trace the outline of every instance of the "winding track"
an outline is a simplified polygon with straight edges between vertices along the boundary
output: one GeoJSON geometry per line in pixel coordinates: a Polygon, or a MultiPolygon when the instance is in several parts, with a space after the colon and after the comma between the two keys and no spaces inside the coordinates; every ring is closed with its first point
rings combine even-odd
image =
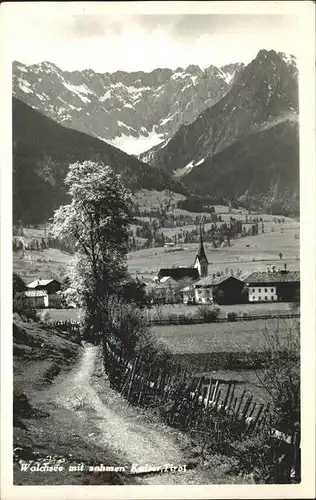
{"type": "MultiPolygon", "coordinates": [[[[98,445],[107,449],[111,448],[120,458],[122,465],[133,464],[140,466],[161,466],[165,464],[184,465],[186,461],[184,447],[188,445],[188,438],[178,431],[169,428],[162,423],[150,421],[149,415],[128,404],[126,400],[111,388],[105,377],[93,377],[97,366],[100,362],[99,346],[85,345],[80,362],[66,375],[58,376],[52,386],[45,394],[45,399],[69,410],[74,412],[74,418],[80,418],[84,424],[82,428],[93,427],[98,429],[97,433],[89,433],[82,436],[85,440],[94,440],[98,445]]],[[[192,469],[185,472],[163,472],[140,477],[142,484],[205,484],[210,483],[210,474],[206,470],[192,469]]]]}

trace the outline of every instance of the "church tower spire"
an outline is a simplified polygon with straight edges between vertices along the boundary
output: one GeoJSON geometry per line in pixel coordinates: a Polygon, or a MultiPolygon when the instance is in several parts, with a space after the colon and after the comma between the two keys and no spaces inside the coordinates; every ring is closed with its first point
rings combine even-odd
{"type": "Polygon", "coordinates": [[[194,267],[198,269],[200,277],[204,277],[208,275],[208,262],[203,244],[202,229],[200,224],[200,240],[199,249],[195,259],[194,266],[194,267]]]}

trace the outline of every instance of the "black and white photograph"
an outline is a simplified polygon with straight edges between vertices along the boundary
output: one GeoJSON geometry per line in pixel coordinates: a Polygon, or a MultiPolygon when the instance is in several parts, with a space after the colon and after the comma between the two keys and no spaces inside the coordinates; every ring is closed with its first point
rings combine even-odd
{"type": "Polygon", "coordinates": [[[315,270],[315,215],[311,184],[315,179],[313,155],[301,144],[314,134],[303,118],[316,100],[311,80],[302,91],[301,79],[315,72],[315,57],[304,57],[314,36],[310,24],[306,25],[306,44],[303,50],[300,11],[314,16],[313,2],[147,2],[90,2],[61,2],[60,13],[55,2],[28,2],[30,9],[13,3],[5,49],[10,71],[9,96],[12,125],[4,119],[12,163],[10,178],[11,211],[6,242],[10,248],[2,285],[8,323],[2,329],[2,344],[6,343],[4,382],[13,379],[8,398],[12,418],[4,440],[13,490],[2,498],[27,498],[36,487],[51,487],[39,493],[42,498],[112,498],[111,486],[117,498],[234,498],[234,488],[242,487],[239,498],[258,497],[257,486],[276,487],[259,498],[301,498],[303,482],[312,499],[315,475],[315,458],[306,456],[316,437],[306,411],[314,417],[315,383],[315,330],[313,319],[315,270]],[[228,493],[209,488],[226,484],[228,493]],[[204,492],[194,493],[193,486],[203,486],[204,492]],[[76,487],[74,496],[62,486],[76,487]],[[309,442],[303,450],[301,435],[309,442]]]}

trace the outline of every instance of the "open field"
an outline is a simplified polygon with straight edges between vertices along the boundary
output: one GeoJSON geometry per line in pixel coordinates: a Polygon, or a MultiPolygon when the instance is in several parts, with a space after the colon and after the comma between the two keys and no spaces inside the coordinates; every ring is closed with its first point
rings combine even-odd
{"type": "Polygon", "coordinates": [[[161,205],[165,206],[166,204],[171,203],[176,204],[177,202],[186,198],[186,196],[176,193],[164,190],[162,191],[158,191],[145,189],[141,189],[134,193],[132,197],[133,202],[138,204],[141,211],[157,209],[161,209],[161,205]]]}
{"type": "Polygon", "coordinates": [[[42,312],[48,312],[50,316],[49,321],[55,322],[56,321],[78,321],[79,319],[79,310],[75,308],[65,309],[56,309],[44,308],[46,309],[38,310],[39,315],[42,312]]]}
{"type": "Polygon", "coordinates": [[[26,283],[28,283],[39,277],[47,278],[56,277],[66,270],[72,258],[73,257],[69,254],[56,249],[47,249],[49,250],[37,251],[29,251],[25,252],[23,257],[23,252],[13,252],[13,271],[19,274],[26,283]]]}
{"type": "MultiPolygon", "coordinates": [[[[237,270],[238,268],[245,272],[259,270],[265,270],[266,266],[270,265],[283,266],[286,262],[288,269],[294,270],[299,269],[299,240],[296,236],[299,232],[299,223],[292,223],[284,226],[282,234],[281,230],[232,240],[230,247],[213,249],[211,244],[205,243],[205,249],[209,262],[209,273],[225,270],[225,268],[237,270]],[[280,262],[279,255],[281,251],[284,258],[280,262]]],[[[198,243],[182,245],[182,250],[173,251],[160,247],[146,249],[128,253],[128,265],[129,269],[132,274],[155,275],[161,267],[172,267],[173,265],[184,266],[192,266],[198,249],[198,243]]]]}
{"type": "MultiPolygon", "coordinates": [[[[270,214],[265,214],[261,213],[257,215],[248,215],[248,221],[246,225],[249,228],[254,223],[251,221],[257,217],[261,218],[264,225],[264,229],[265,233],[278,231],[282,234],[283,231],[297,226],[298,222],[293,219],[285,217],[277,217],[270,214]],[[285,223],[277,223],[273,221],[276,219],[283,219],[285,223]]],[[[230,214],[227,207],[222,207],[228,210],[222,212],[216,208],[216,214],[221,216],[222,222],[217,222],[216,225],[220,226],[224,223],[229,223],[231,216],[238,220],[241,220],[245,226],[245,211],[232,210],[230,214]]],[[[168,228],[162,228],[158,230],[158,233],[162,233],[167,237],[171,238],[182,233],[183,232],[196,230],[196,225],[192,224],[186,224],[188,225],[168,228]]],[[[194,220],[196,217],[201,218],[205,215],[210,218],[210,214],[202,214],[204,213],[196,214],[188,212],[182,215],[190,215],[194,220]]],[[[214,223],[208,222],[203,225],[206,231],[210,230],[213,224],[214,223]]],[[[259,222],[259,234],[262,230],[261,222],[259,222]]]]}
{"type": "MultiPolygon", "coordinates": [[[[220,310],[220,317],[226,316],[227,312],[234,312],[239,313],[246,312],[249,314],[260,315],[272,313],[273,314],[286,314],[292,312],[290,303],[271,303],[267,304],[239,304],[227,306],[219,306],[220,310]]],[[[50,309],[48,308],[43,311],[48,311],[50,315],[50,321],[78,321],[79,309],[50,309]]],[[[159,307],[159,313],[164,317],[168,317],[169,314],[177,315],[184,314],[187,312],[194,314],[198,312],[198,306],[189,306],[182,304],[177,304],[174,306],[166,305],[159,307]]],[[[158,309],[155,305],[153,308],[147,310],[147,317],[150,319],[157,315],[158,309]]]]}
{"type": "Polygon", "coordinates": [[[235,397],[240,398],[244,390],[246,391],[248,395],[251,394],[255,402],[261,404],[266,404],[271,401],[270,396],[266,390],[262,386],[259,379],[262,374],[261,370],[240,370],[236,371],[232,370],[215,370],[217,371],[197,372],[197,375],[205,374],[205,376],[210,376],[214,378],[230,381],[234,381],[236,384],[234,395],[235,397]]]}
{"type": "Polygon", "coordinates": [[[262,351],[266,345],[265,335],[272,335],[277,332],[281,344],[287,342],[290,328],[296,328],[299,323],[297,320],[277,319],[279,320],[259,320],[231,323],[188,325],[155,326],[152,329],[153,334],[161,343],[165,345],[175,354],[207,354],[217,352],[241,352],[262,351]]]}
{"type": "MultiPolygon", "coordinates": [[[[229,273],[232,268],[235,273],[239,269],[243,272],[249,272],[257,270],[265,270],[268,265],[283,266],[286,262],[288,269],[299,270],[299,240],[297,236],[299,232],[299,222],[289,222],[283,226],[277,225],[274,232],[267,233],[246,237],[231,241],[231,247],[213,249],[211,244],[205,242],[205,248],[209,262],[209,273],[220,271],[229,273]],[[284,258],[280,262],[279,255],[281,251],[284,258]]],[[[182,250],[171,251],[162,247],[150,248],[128,253],[128,269],[132,275],[155,276],[161,267],[188,266],[192,266],[198,249],[198,242],[179,246],[182,250]]],[[[27,283],[40,276],[48,278],[57,274],[66,269],[72,258],[70,254],[54,249],[49,249],[39,252],[31,251],[23,253],[19,251],[13,253],[13,268],[27,283]]],[[[35,232],[43,230],[26,230],[27,237],[35,236],[35,232]]]]}

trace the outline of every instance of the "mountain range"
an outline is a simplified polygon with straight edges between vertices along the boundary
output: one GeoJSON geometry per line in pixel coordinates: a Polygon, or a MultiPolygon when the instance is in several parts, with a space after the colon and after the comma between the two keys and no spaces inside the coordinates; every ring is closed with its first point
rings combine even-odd
{"type": "MultiPolygon", "coordinates": [[[[99,74],[91,70],[65,72],[48,62],[27,66],[19,62],[13,63],[13,119],[16,156],[19,160],[18,175],[26,175],[21,167],[29,161],[28,168],[49,185],[54,207],[60,203],[64,196],[61,180],[64,176],[69,162],[101,158],[121,174],[127,185],[133,189],[147,188],[161,190],[168,184],[169,189],[198,196],[228,199],[249,207],[295,214],[299,212],[299,176],[298,73],[295,57],[272,51],[262,50],[247,66],[239,63],[218,68],[211,66],[203,71],[197,66],[191,65],[184,69],[156,69],[150,73],[118,71],[114,73],[99,74]],[[128,155],[113,145],[132,152],[134,156],[128,155]]],[[[24,192],[33,188],[22,185],[28,182],[25,177],[19,188],[24,192]]],[[[20,204],[23,197],[19,197],[15,205],[20,204]]],[[[28,207],[26,201],[20,215],[28,207]]]]}
{"type": "Polygon", "coordinates": [[[252,198],[269,208],[269,204],[282,201],[284,207],[293,204],[293,212],[297,212],[298,208],[299,175],[298,74],[294,59],[273,51],[261,50],[255,59],[238,74],[232,87],[216,104],[202,112],[193,123],[182,125],[173,137],[164,143],[156,146],[139,156],[143,160],[170,173],[182,181],[189,191],[202,194],[210,194],[238,201],[252,198]]]}
{"type": "Polygon", "coordinates": [[[106,141],[132,154],[140,153],[154,145],[171,137],[182,124],[194,121],[202,111],[213,105],[226,93],[233,83],[234,77],[244,66],[240,63],[220,67],[211,66],[203,71],[196,65],[191,65],[186,68],[168,69],[156,69],[148,74],[142,71],[129,73],[122,71],[101,74],[90,70],[67,72],[48,62],[27,66],[19,62],[13,62],[13,95],[64,126],[84,132],[106,141]]]}

